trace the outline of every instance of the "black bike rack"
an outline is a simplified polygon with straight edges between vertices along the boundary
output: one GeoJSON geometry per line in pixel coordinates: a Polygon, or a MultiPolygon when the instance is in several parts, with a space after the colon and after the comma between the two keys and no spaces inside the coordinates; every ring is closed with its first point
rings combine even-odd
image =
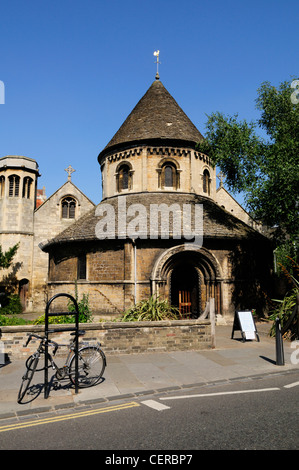
{"type": "Polygon", "coordinates": [[[74,331],[75,333],[75,393],[78,393],[78,343],[79,331],[79,313],[78,306],[77,302],[74,297],[69,294],[64,293],[60,293],[53,296],[48,302],[46,306],[45,313],[45,336],[47,341],[45,343],[45,353],[44,388],[44,398],[48,398],[49,394],[48,371],[48,335],[55,332],[74,331]],[[75,312],[56,312],[50,313],[49,310],[50,306],[54,300],[59,297],[66,297],[70,299],[74,305],[75,309],[75,312]],[[75,315],[75,327],[49,328],[49,316],[74,315],[75,315]]]}

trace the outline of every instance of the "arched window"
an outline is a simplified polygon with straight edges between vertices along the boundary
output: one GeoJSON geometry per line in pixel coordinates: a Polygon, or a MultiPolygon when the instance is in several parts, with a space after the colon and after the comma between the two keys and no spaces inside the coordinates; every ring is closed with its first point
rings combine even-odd
{"type": "Polygon", "coordinates": [[[120,190],[124,190],[129,188],[129,167],[125,165],[125,166],[122,167],[119,173],[119,178],[120,190]]]}
{"type": "Polygon", "coordinates": [[[23,186],[22,197],[25,198],[29,199],[31,195],[31,189],[33,181],[33,179],[29,177],[25,177],[23,181],[23,186]]]}
{"type": "Polygon", "coordinates": [[[80,280],[86,280],[86,272],[87,274],[86,265],[86,254],[81,254],[78,256],[77,263],[77,279],[80,280]]]}
{"type": "Polygon", "coordinates": [[[3,198],[5,194],[5,178],[2,174],[2,176],[0,176],[0,198],[3,198]]]}
{"type": "Polygon", "coordinates": [[[203,173],[203,192],[208,194],[209,196],[210,194],[210,174],[208,170],[206,168],[203,173]]]}
{"type": "Polygon", "coordinates": [[[62,218],[67,219],[74,219],[76,214],[76,201],[74,198],[70,197],[66,197],[62,200],[61,204],[62,210],[62,218]]]}
{"type": "Polygon", "coordinates": [[[133,172],[131,166],[128,165],[130,164],[125,163],[120,165],[117,169],[116,175],[117,187],[117,191],[119,192],[132,189],[132,176],[133,172]]]}
{"type": "Polygon", "coordinates": [[[173,166],[167,165],[165,165],[164,170],[164,186],[167,187],[173,187],[175,178],[174,177],[174,170],[173,166]]]}
{"type": "Polygon", "coordinates": [[[9,178],[9,197],[18,197],[19,195],[20,177],[16,175],[10,175],[9,178]]]}
{"type": "Polygon", "coordinates": [[[180,171],[178,168],[176,163],[172,161],[166,161],[163,163],[161,162],[159,166],[161,167],[157,169],[159,176],[159,181],[158,186],[163,189],[163,188],[168,189],[178,189],[180,186],[180,179],[179,177],[180,171]]]}

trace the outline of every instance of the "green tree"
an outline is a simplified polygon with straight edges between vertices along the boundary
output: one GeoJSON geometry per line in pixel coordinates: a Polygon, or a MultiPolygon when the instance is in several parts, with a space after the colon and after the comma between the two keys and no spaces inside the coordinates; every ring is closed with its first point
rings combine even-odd
{"type": "MultiPolygon", "coordinates": [[[[11,315],[18,314],[22,312],[22,307],[19,296],[10,292],[8,287],[6,283],[5,288],[5,292],[1,292],[0,299],[0,325],[20,324],[17,320],[13,319],[13,320],[7,318],[5,315],[11,315]]],[[[13,259],[18,249],[19,245],[20,244],[16,244],[5,252],[4,253],[0,244],[0,269],[4,269],[10,267],[13,261],[13,259]]]]}
{"type": "Polygon", "coordinates": [[[18,249],[19,245],[20,244],[16,244],[5,252],[2,251],[2,248],[0,244],[0,268],[4,269],[5,268],[9,268],[11,265],[14,257],[18,249]]]}
{"type": "Polygon", "coordinates": [[[294,81],[285,82],[276,87],[267,82],[261,83],[255,105],[260,112],[260,118],[255,122],[240,121],[238,115],[226,116],[219,112],[214,113],[209,116],[206,125],[207,132],[203,143],[198,144],[198,149],[208,155],[214,164],[218,166],[225,175],[228,188],[235,194],[243,191],[245,199],[245,205],[253,217],[272,229],[273,237],[277,245],[290,244],[298,253],[299,229],[299,192],[299,104],[294,97],[294,81]]]}

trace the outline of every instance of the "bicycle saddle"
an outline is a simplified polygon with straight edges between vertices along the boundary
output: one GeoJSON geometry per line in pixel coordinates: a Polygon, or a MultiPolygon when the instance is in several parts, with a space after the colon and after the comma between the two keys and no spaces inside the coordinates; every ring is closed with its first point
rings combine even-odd
{"type": "MultiPolygon", "coordinates": [[[[78,330],[78,336],[84,336],[85,335],[85,331],[83,330],[78,330]]],[[[77,332],[74,332],[70,333],[70,335],[75,335],[76,333],[77,332]]]]}

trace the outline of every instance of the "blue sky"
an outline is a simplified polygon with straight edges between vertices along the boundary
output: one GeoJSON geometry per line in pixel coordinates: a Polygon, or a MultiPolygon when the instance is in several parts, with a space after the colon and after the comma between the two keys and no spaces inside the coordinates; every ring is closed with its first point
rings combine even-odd
{"type": "Polygon", "coordinates": [[[64,169],[71,164],[76,171],[72,177],[73,182],[96,204],[101,201],[101,174],[96,158],[155,79],[156,67],[153,52],[159,48],[161,64],[159,68],[161,81],[199,130],[204,134],[207,114],[218,111],[231,115],[237,113],[241,119],[255,120],[259,116],[254,104],[258,88],[263,81],[269,81],[274,85],[298,75],[299,57],[299,2],[294,0],[254,0],[248,1],[172,0],[1,0],[0,9],[0,79],[5,85],[5,104],[0,104],[0,157],[7,155],[23,155],[37,160],[40,169],[39,188],[45,186],[48,197],[66,181],[67,175],[64,169]]]}

